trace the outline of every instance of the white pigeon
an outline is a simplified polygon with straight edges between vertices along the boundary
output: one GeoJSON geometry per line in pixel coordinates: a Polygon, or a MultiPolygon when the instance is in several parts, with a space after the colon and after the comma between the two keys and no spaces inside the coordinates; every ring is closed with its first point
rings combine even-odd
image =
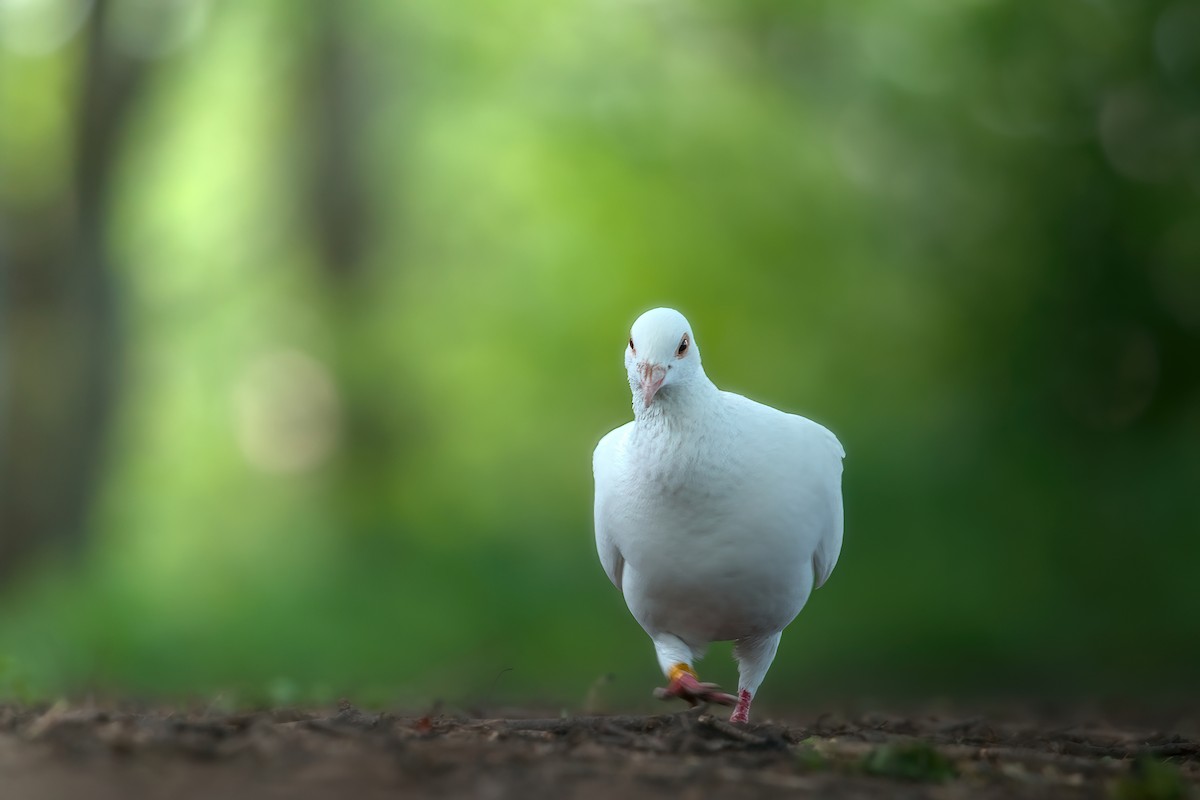
{"type": "Polygon", "coordinates": [[[838,559],[843,537],[841,486],[843,448],[832,432],[814,422],[718,389],[703,371],[698,345],[687,319],[674,309],[660,308],[646,312],[633,325],[625,356],[635,419],[605,435],[594,451],[596,545],[603,568],[652,642],[669,685],[655,692],[660,697],[736,705],[730,721],[747,723],[751,702],[775,656],[783,629],[799,614],[813,589],[825,583],[838,559]],[[699,681],[693,666],[712,641],[732,641],[739,670],[737,698],[699,681]]]}

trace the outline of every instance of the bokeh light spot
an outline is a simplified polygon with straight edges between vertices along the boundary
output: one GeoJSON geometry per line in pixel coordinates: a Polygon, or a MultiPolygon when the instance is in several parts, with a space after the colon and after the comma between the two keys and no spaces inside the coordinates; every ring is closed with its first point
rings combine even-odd
{"type": "Polygon", "coordinates": [[[242,454],[251,465],[265,472],[294,473],[308,471],[322,464],[335,450],[340,438],[340,401],[332,376],[324,365],[307,354],[294,350],[282,350],[259,356],[247,366],[234,388],[234,412],[237,441],[242,454]]]}
{"type": "Polygon", "coordinates": [[[14,53],[25,56],[43,56],[60,48],[76,34],[82,26],[92,6],[92,0],[0,0],[0,45],[14,53]]]}

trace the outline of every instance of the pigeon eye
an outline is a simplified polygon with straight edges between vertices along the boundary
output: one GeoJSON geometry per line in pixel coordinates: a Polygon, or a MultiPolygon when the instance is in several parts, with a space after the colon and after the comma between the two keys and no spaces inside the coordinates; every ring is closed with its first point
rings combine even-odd
{"type": "Polygon", "coordinates": [[[678,347],[676,353],[677,357],[683,357],[686,353],[689,347],[689,338],[687,334],[684,334],[678,347]]]}
{"type": "Polygon", "coordinates": [[[633,339],[631,337],[628,342],[630,350],[636,355],[636,348],[635,348],[633,339]]]}

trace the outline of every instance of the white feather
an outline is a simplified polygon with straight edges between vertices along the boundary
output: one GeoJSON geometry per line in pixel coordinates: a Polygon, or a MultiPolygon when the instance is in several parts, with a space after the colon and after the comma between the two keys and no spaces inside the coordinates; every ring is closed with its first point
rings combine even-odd
{"type": "Polygon", "coordinates": [[[843,448],[833,434],[817,423],[715,388],[704,373],[690,326],[678,312],[658,308],[642,316],[633,327],[634,348],[625,355],[634,396],[635,420],[605,435],[594,452],[596,543],[603,569],[622,593],[635,619],[658,644],[675,637],[698,654],[712,641],[756,639],[776,635],[802,610],[812,590],[827,581],[840,553],[843,530],[841,483],[843,448]],[[643,405],[638,375],[645,363],[665,365],[667,377],[649,405],[643,405]],[[682,333],[690,338],[684,356],[677,355],[682,333]]]}

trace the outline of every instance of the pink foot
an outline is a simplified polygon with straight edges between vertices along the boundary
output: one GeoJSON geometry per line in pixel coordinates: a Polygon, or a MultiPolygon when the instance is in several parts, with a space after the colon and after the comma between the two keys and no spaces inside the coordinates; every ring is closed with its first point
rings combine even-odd
{"type": "Polygon", "coordinates": [[[721,691],[717,684],[700,682],[694,673],[689,669],[681,669],[677,668],[672,670],[673,676],[667,687],[655,689],[655,696],[665,700],[675,697],[682,699],[694,706],[701,702],[728,705],[735,705],[737,698],[721,691]]]}
{"type": "Polygon", "coordinates": [[[735,723],[748,723],[752,697],[749,691],[742,689],[739,694],[736,706],[730,718],[730,722],[735,723]]]}

